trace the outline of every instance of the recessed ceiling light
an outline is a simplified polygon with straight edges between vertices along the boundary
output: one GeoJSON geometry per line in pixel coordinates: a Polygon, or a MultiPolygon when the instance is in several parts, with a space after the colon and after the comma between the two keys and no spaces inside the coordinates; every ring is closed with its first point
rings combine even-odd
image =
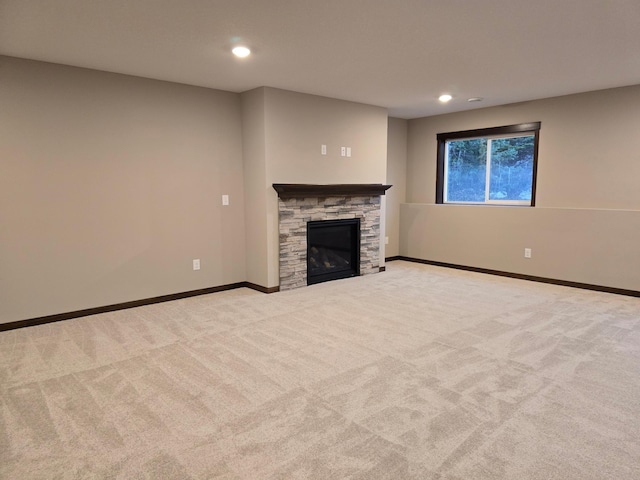
{"type": "Polygon", "coordinates": [[[237,46],[232,49],[232,53],[237,57],[242,58],[247,57],[251,53],[250,49],[244,46],[237,46]]]}
{"type": "Polygon", "coordinates": [[[473,97],[466,100],[469,102],[480,102],[484,99],[481,97],[473,97]]]}
{"type": "Polygon", "coordinates": [[[439,100],[440,102],[445,103],[449,102],[452,98],[453,97],[449,94],[442,94],[441,96],[440,94],[439,100]]]}

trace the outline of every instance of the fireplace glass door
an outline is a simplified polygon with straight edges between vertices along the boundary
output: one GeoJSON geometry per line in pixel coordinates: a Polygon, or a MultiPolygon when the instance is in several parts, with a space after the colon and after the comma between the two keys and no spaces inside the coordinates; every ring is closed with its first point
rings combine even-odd
{"type": "Polygon", "coordinates": [[[309,285],[336,279],[345,278],[359,275],[360,233],[360,219],[352,219],[317,221],[311,221],[307,223],[307,284],[309,285]]]}

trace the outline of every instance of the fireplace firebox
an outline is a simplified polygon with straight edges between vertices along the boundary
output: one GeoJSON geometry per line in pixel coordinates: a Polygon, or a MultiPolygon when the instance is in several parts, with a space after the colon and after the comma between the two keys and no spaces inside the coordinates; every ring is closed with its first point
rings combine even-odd
{"type": "Polygon", "coordinates": [[[307,222],[307,284],[310,285],[327,281],[355,276],[359,275],[360,251],[360,218],[349,219],[314,221],[307,222]]]}

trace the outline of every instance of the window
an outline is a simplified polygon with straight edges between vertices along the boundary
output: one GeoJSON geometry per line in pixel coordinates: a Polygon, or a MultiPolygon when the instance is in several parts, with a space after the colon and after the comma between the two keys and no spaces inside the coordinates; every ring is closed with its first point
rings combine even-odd
{"type": "Polygon", "coordinates": [[[535,193],[538,145],[540,122],[483,129],[438,134],[438,156],[436,194],[436,203],[492,204],[535,206],[535,193]]]}

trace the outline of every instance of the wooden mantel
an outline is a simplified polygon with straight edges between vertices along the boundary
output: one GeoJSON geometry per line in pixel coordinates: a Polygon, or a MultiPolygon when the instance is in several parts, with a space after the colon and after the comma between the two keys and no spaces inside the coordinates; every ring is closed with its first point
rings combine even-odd
{"type": "Polygon", "coordinates": [[[325,185],[313,184],[273,184],[273,188],[277,191],[278,195],[281,199],[315,197],[340,196],[372,196],[385,195],[386,191],[393,185],[373,184],[329,184],[325,185]]]}

